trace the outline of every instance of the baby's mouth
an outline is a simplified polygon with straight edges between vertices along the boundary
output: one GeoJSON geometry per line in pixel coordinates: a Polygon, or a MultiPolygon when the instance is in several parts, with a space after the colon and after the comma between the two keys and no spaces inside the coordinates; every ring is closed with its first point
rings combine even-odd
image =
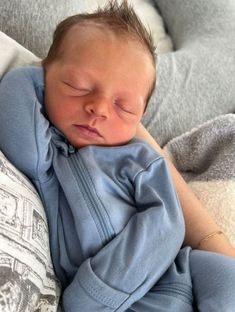
{"type": "Polygon", "coordinates": [[[94,137],[102,137],[98,130],[95,128],[91,127],[88,125],[75,125],[76,128],[82,133],[89,136],[94,137]]]}

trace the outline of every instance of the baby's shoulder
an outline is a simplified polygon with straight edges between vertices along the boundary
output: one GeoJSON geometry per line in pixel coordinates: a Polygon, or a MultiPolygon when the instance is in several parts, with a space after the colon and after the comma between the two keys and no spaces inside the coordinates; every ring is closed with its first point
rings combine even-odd
{"type": "Polygon", "coordinates": [[[112,146],[114,147],[106,146],[90,146],[80,149],[79,153],[83,159],[89,169],[98,170],[99,167],[101,171],[106,172],[112,171],[115,167],[115,172],[120,174],[125,171],[125,176],[130,175],[132,176],[139,172],[146,170],[154,163],[159,165],[160,163],[164,162],[164,158],[160,155],[149,145],[143,141],[138,139],[133,139],[127,144],[120,146],[112,146]]]}
{"type": "Polygon", "coordinates": [[[153,147],[143,140],[135,138],[128,143],[126,147],[128,148],[131,153],[143,161],[148,163],[158,159],[161,160],[163,159],[162,155],[159,154],[153,147]]]}
{"type": "Polygon", "coordinates": [[[3,77],[1,81],[1,83],[5,83],[7,80],[7,83],[15,83],[13,84],[19,83],[22,87],[22,84],[26,83],[30,83],[34,85],[39,85],[43,84],[43,79],[44,81],[43,74],[43,68],[40,66],[27,66],[23,67],[20,67],[9,70],[3,77]]]}

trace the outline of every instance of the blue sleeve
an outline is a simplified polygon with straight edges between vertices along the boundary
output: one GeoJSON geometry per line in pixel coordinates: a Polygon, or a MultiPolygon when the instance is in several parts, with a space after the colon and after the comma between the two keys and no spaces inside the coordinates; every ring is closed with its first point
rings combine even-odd
{"type": "Polygon", "coordinates": [[[79,311],[87,312],[94,311],[125,311],[136,301],[143,297],[161,277],[174,260],[182,244],[184,236],[184,222],[182,212],[164,160],[160,157],[145,170],[139,173],[135,178],[134,184],[135,190],[135,199],[138,212],[132,216],[128,223],[121,233],[119,234],[93,257],[84,262],[79,269],[73,281],[64,291],[63,300],[64,307],[66,312],[79,311]]]}
{"type": "Polygon", "coordinates": [[[0,83],[0,148],[9,160],[20,170],[24,173],[32,180],[40,179],[43,183],[48,177],[49,171],[51,164],[52,153],[50,145],[50,138],[49,124],[46,118],[42,115],[43,107],[39,100],[43,101],[43,76],[41,68],[19,68],[11,71],[4,76],[0,83]]]}

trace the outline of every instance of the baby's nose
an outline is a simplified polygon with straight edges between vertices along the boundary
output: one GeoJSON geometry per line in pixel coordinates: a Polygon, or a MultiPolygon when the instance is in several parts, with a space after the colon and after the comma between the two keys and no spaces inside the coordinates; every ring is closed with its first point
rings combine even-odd
{"type": "Polygon", "coordinates": [[[108,117],[109,113],[109,109],[110,105],[109,100],[103,97],[100,97],[95,99],[94,100],[93,102],[89,102],[86,106],[86,108],[87,112],[96,116],[96,117],[100,117],[104,118],[108,117]]]}

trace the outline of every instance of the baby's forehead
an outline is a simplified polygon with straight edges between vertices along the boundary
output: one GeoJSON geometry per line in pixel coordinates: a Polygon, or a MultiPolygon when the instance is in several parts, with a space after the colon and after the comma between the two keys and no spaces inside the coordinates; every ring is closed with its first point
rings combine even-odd
{"type": "MultiPolygon", "coordinates": [[[[61,44],[60,50],[61,54],[65,57],[69,54],[68,52],[74,51],[75,54],[77,51],[81,52],[81,48],[84,51],[91,43],[93,46],[96,41],[98,47],[98,43],[103,42],[104,44],[103,50],[113,45],[118,49],[123,47],[127,45],[131,45],[133,47],[132,50],[139,51],[143,55],[145,55],[152,60],[152,56],[144,44],[130,34],[122,32],[119,32],[107,27],[104,24],[91,21],[86,21],[73,26],[71,28],[65,36],[65,38],[61,44]]],[[[152,61],[154,67],[156,66],[152,61]]]]}
{"type": "MultiPolygon", "coordinates": [[[[88,49],[93,48],[94,53],[92,53],[92,57],[96,58],[96,54],[100,54],[101,51],[108,50],[110,47],[112,51],[116,49],[115,55],[117,62],[121,62],[120,57],[122,58],[129,57],[130,53],[137,62],[143,62],[143,57],[148,59],[147,62],[149,65],[149,59],[153,66],[153,72],[151,68],[154,77],[155,75],[155,64],[153,64],[151,54],[143,44],[135,38],[121,32],[116,32],[109,28],[108,28],[103,24],[92,21],[87,21],[75,25],[71,27],[67,34],[66,38],[62,44],[62,60],[66,63],[76,54],[81,56],[89,52],[88,49]],[[131,49],[127,48],[124,48],[131,45],[131,49]],[[122,55],[121,49],[124,53],[122,55]],[[102,42],[102,45],[99,43],[102,42]]],[[[111,52],[110,57],[114,56],[111,52]]],[[[110,55],[106,55],[107,58],[110,55]]]]}
{"type": "Polygon", "coordinates": [[[103,40],[107,39],[107,44],[113,41],[120,42],[120,44],[124,42],[134,42],[139,49],[143,49],[146,53],[150,54],[146,47],[137,36],[130,31],[125,30],[121,27],[115,26],[112,27],[104,22],[96,20],[86,20],[73,25],[64,35],[64,41],[67,41],[63,48],[66,48],[67,44],[71,43],[78,42],[84,38],[88,38],[88,39],[92,37],[94,40],[102,38],[103,40]]]}
{"type": "Polygon", "coordinates": [[[68,30],[68,31],[73,30],[82,30],[80,31],[89,30],[95,30],[93,29],[100,30],[102,33],[111,34],[117,37],[133,37],[133,32],[129,30],[128,29],[114,23],[110,23],[105,20],[101,19],[97,19],[93,18],[95,19],[89,19],[80,21],[73,25],[68,30]]]}

